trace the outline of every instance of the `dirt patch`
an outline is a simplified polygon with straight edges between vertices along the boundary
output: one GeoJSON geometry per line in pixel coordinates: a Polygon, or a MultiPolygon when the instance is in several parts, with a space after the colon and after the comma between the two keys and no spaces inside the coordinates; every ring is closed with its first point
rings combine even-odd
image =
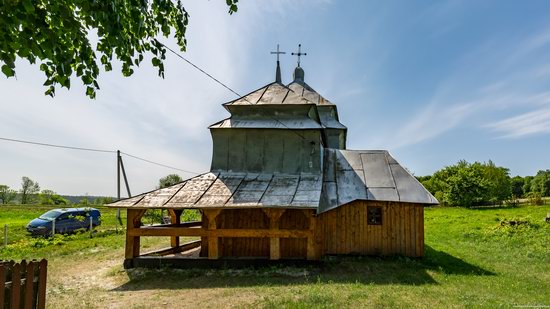
{"type": "MultiPolygon", "coordinates": [[[[158,288],[128,289],[124,288],[125,284],[140,285],[133,282],[130,277],[143,279],[154,278],[158,280],[164,273],[143,269],[134,269],[127,272],[122,266],[124,253],[121,249],[114,252],[87,252],[95,254],[91,255],[85,253],[78,257],[67,257],[51,260],[49,264],[48,289],[47,302],[48,308],[178,308],[182,307],[223,308],[241,307],[253,304],[260,297],[251,288],[237,289],[227,287],[175,289],[169,285],[159,285],[158,288]]],[[[184,271],[181,280],[186,280],[184,271]]]]}

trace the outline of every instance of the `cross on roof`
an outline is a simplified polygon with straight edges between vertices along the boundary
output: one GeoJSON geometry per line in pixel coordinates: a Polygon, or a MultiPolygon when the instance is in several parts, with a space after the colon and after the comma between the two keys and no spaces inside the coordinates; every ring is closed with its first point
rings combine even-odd
{"type": "Polygon", "coordinates": [[[300,57],[303,56],[307,55],[307,53],[302,53],[301,50],[301,44],[299,44],[298,52],[296,53],[291,53],[291,55],[295,55],[298,57],[298,61],[297,63],[299,68],[300,64],[300,57]]]}
{"type": "Polygon", "coordinates": [[[279,51],[279,44],[277,44],[277,50],[276,52],[272,51],[271,54],[276,54],[277,56],[277,61],[279,61],[279,55],[282,54],[286,54],[286,52],[283,52],[279,51]]]}

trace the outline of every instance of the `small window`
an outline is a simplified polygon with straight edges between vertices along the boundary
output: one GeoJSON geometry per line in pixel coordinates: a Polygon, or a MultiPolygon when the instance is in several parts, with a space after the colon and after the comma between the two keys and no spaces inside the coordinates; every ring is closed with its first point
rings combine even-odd
{"type": "Polygon", "coordinates": [[[368,225],[381,225],[382,223],[382,208],[380,207],[367,207],[367,217],[368,225]]]}

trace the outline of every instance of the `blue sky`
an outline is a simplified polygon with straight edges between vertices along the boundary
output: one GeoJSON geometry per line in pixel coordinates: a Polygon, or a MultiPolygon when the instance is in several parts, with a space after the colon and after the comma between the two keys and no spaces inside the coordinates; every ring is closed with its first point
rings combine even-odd
{"type": "MultiPolygon", "coordinates": [[[[348,126],[348,149],[387,149],[405,166],[417,175],[425,175],[461,159],[483,161],[491,160],[510,169],[512,175],[531,175],[550,166],[550,2],[542,1],[288,1],[275,2],[242,1],[238,13],[230,17],[221,1],[195,1],[185,5],[191,15],[186,57],[240,93],[248,93],[274,80],[275,57],[269,54],[278,43],[288,53],[295,51],[299,42],[308,54],[302,61],[308,83],[325,97],[338,105],[341,122],[348,126]]],[[[203,172],[209,169],[212,143],[206,126],[228,116],[220,104],[236,97],[169,53],[165,79],[158,78],[148,61],[131,77],[125,78],[118,72],[103,73],[100,80],[101,89],[96,100],[89,100],[75,80],[70,91],[61,90],[54,99],[44,96],[43,78],[37,67],[18,61],[17,80],[1,78],[0,136],[76,146],[115,149],[192,171],[203,172]]],[[[116,160],[112,155],[61,150],[0,142],[0,183],[18,188],[22,175],[37,180],[42,187],[66,194],[115,195],[116,160]]],[[[160,177],[173,171],[125,157],[132,193],[153,189],[160,177]]],[[[282,56],[283,82],[290,82],[296,59],[289,54],[282,56]]],[[[166,43],[175,47],[173,40],[165,39],[166,43]]]]}

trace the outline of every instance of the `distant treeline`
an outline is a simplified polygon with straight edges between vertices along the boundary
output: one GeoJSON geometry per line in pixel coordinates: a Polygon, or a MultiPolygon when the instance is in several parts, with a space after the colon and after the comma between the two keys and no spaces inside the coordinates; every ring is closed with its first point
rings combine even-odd
{"type": "Polygon", "coordinates": [[[508,168],[497,166],[491,161],[484,163],[476,162],[472,163],[462,160],[456,164],[442,168],[432,175],[416,177],[443,205],[468,207],[482,205],[518,204],[519,199],[527,199],[530,204],[542,204],[544,196],[550,196],[550,170],[539,170],[535,176],[517,176],[511,177],[508,168]]]}
{"type": "Polygon", "coordinates": [[[26,176],[22,177],[21,188],[17,190],[13,189],[6,185],[0,185],[0,204],[29,204],[52,205],[102,205],[107,204],[113,201],[113,198],[109,197],[87,196],[62,196],[51,190],[45,189],[41,190],[39,184],[26,176]]]}

